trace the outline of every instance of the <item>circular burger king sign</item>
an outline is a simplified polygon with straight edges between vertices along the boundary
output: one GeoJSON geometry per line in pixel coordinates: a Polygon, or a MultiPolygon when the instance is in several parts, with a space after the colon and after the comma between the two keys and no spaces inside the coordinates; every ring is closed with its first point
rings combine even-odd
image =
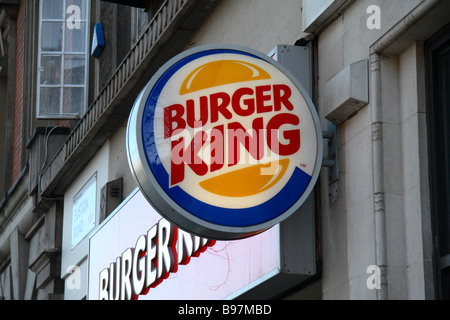
{"type": "Polygon", "coordinates": [[[260,53],[246,48],[220,45],[216,46],[204,46],[186,51],[170,60],[156,73],[137,98],[130,116],[127,131],[127,149],[130,166],[144,195],[160,214],[181,228],[204,237],[223,240],[244,238],[261,232],[284,220],[297,210],[310,194],[318,177],[322,159],[322,135],[317,114],[312,103],[303,88],[289,72],[275,61],[260,53]]]}

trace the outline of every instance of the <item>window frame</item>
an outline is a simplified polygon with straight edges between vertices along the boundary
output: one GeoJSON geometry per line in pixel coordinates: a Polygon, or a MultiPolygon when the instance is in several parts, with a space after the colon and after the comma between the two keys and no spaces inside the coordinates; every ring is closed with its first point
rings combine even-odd
{"type": "MultiPolygon", "coordinates": [[[[132,48],[142,35],[152,20],[157,14],[162,7],[163,7],[166,2],[165,0],[156,0],[152,2],[147,6],[143,7],[139,7],[135,6],[131,12],[131,38],[130,47],[132,48]]],[[[117,2],[112,0],[111,2],[117,2]]]]}
{"type": "Polygon", "coordinates": [[[136,8],[132,8],[131,13],[131,37],[130,48],[132,48],[136,42],[137,42],[144,31],[148,24],[150,19],[150,15],[149,12],[144,10],[145,9],[134,7],[136,8]],[[145,17],[145,20],[142,20],[143,17],[145,17]]]}
{"type": "Polygon", "coordinates": [[[80,0],[85,2],[86,14],[85,18],[76,21],[81,23],[85,23],[85,48],[84,52],[65,51],[65,38],[67,26],[67,0],[63,0],[63,16],[59,19],[55,19],[43,18],[43,8],[44,0],[39,0],[38,32],[38,39],[37,46],[38,51],[37,64],[36,117],[37,119],[60,120],[73,120],[80,119],[88,109],[89,82],[90,38],[90,0],[80,0]],[[80,85],[76,84],[64,84],[64,64],[66,55],[77,55],[84,56],[84,84],[80,85]],[[48,51],[42,50],[43,22],[61,22],[63,26],[62,30],[61,47],[61,51],[48,51]],[[60,69],[60,84],[56,85],[49,85],[41,84],[42,66],[42,57],[45,55],[57,55],[61,56],[60,69]],[[64,88],[83,88],[84,92],[83,108],[80,113],[71,113],[64,112],[64,88]],[[58,113],[41,112],[41,88],[60,88],[59,109],[58,113]]]}
{"type": "Polygon", "coordinates": [[[444,54],[448,54],[450,50],[450,25],[448,25],[425,43],[426,78],[427,96],[427,115],[429,162],[430,207],[432,216],[434,243],[434,264],[436,297],[439,299],[450,299],[450,245],[447,238],[450,234],[450,205],[444,201],[448,201],[448,193],[450,190],[449,172],[450,152],[450,141],[446,140],[445,133],[450,125],[450,121],[445,119],[445,115],[449,117],[443,96],[442,83],[450,80],[449,74],[446,80],[443,76],[444,74],[441,69],[442,58],[444,54]],[[446,177],[444,173],[448,173],[446,177]]]}

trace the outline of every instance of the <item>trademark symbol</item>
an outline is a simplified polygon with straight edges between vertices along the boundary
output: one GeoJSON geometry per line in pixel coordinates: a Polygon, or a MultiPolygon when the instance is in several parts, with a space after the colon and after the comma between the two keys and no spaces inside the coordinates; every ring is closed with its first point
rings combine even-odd
{"type": "Polygon", "coordinates": [[[300,165],[301,168],[305,168],[308,166],[306,164],[302,163],[300,165]]]}

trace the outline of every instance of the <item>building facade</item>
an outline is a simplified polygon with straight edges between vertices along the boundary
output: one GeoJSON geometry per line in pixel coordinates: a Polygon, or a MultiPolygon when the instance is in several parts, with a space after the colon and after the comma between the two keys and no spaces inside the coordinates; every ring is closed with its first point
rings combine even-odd
{"type": "MultiPolygon", "coordinates": [[[[89,299],[90,271],[90,242],[99,228],[108,224],[136,191],[138,186],[129,168],[126,146],[127,120],[134,102],[142,88],[165,62],[184,50],[206,44],[229,44],[245,46],[271,56],[279,47],[308,49],[309,94],[317,109],[324,134],[324,156],[323,167],[309,206],[313,213],[312,240],[314,265],[308,277],[300,277],[271,291],[268,275],[228,298],[253,297],[292,299],[448,299],[450,295],[450,196],[449,87],[450,0],[281,0],[178,0],[142,1],[58,0],[0,0],[0,189],[0,299],[89,299]]],[[[288,228],[280,227],[280,234],[289,247],[287,260],[303,257],[288,228]]],[[[284,65],[293,71],[297,63],[284,65]]],[[[259,259],[247,263],[259,265],[259,259]]]]}

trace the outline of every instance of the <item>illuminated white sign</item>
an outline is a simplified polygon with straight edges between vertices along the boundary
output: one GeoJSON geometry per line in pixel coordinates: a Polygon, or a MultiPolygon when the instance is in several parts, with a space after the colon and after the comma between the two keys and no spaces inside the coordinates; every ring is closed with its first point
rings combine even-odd
{"type": "Polygon", "coordinates": [[[189,263],[190,259],[194,256],[198,257],[206,248],[215,245],[215,240],[203,239],[189,234],[173,226],[166,219],[162,219],[148,231],[146,235],[141,235],[137,240],[135,247],[126,249],[108,268],[103,269],[100,273],[99,286],[100,290],[99,297],[100,300],[136,300],[138,295],[147,294],[151,288],[158,286],[163,280],[168,278],[169,273],[175,273],[178,269],[178,265],[185,265],[189,263]]]}
{"type": "Polygon", "coordinates": [[[194,236],[172,226],[155,211],[139,190],[137,190],[91,234],[89,241],[89,257],[88,268],[89,272],[88,299],[92,300],[103,299],[129,299],[150,300],[169,299],[173,300],[190,299],[221,299],[232,298],[280,274],[282,268],[280,265],[279,230],[277,226],[259,235],[247,239],[235,241],[212,241],[194,236]]]}

